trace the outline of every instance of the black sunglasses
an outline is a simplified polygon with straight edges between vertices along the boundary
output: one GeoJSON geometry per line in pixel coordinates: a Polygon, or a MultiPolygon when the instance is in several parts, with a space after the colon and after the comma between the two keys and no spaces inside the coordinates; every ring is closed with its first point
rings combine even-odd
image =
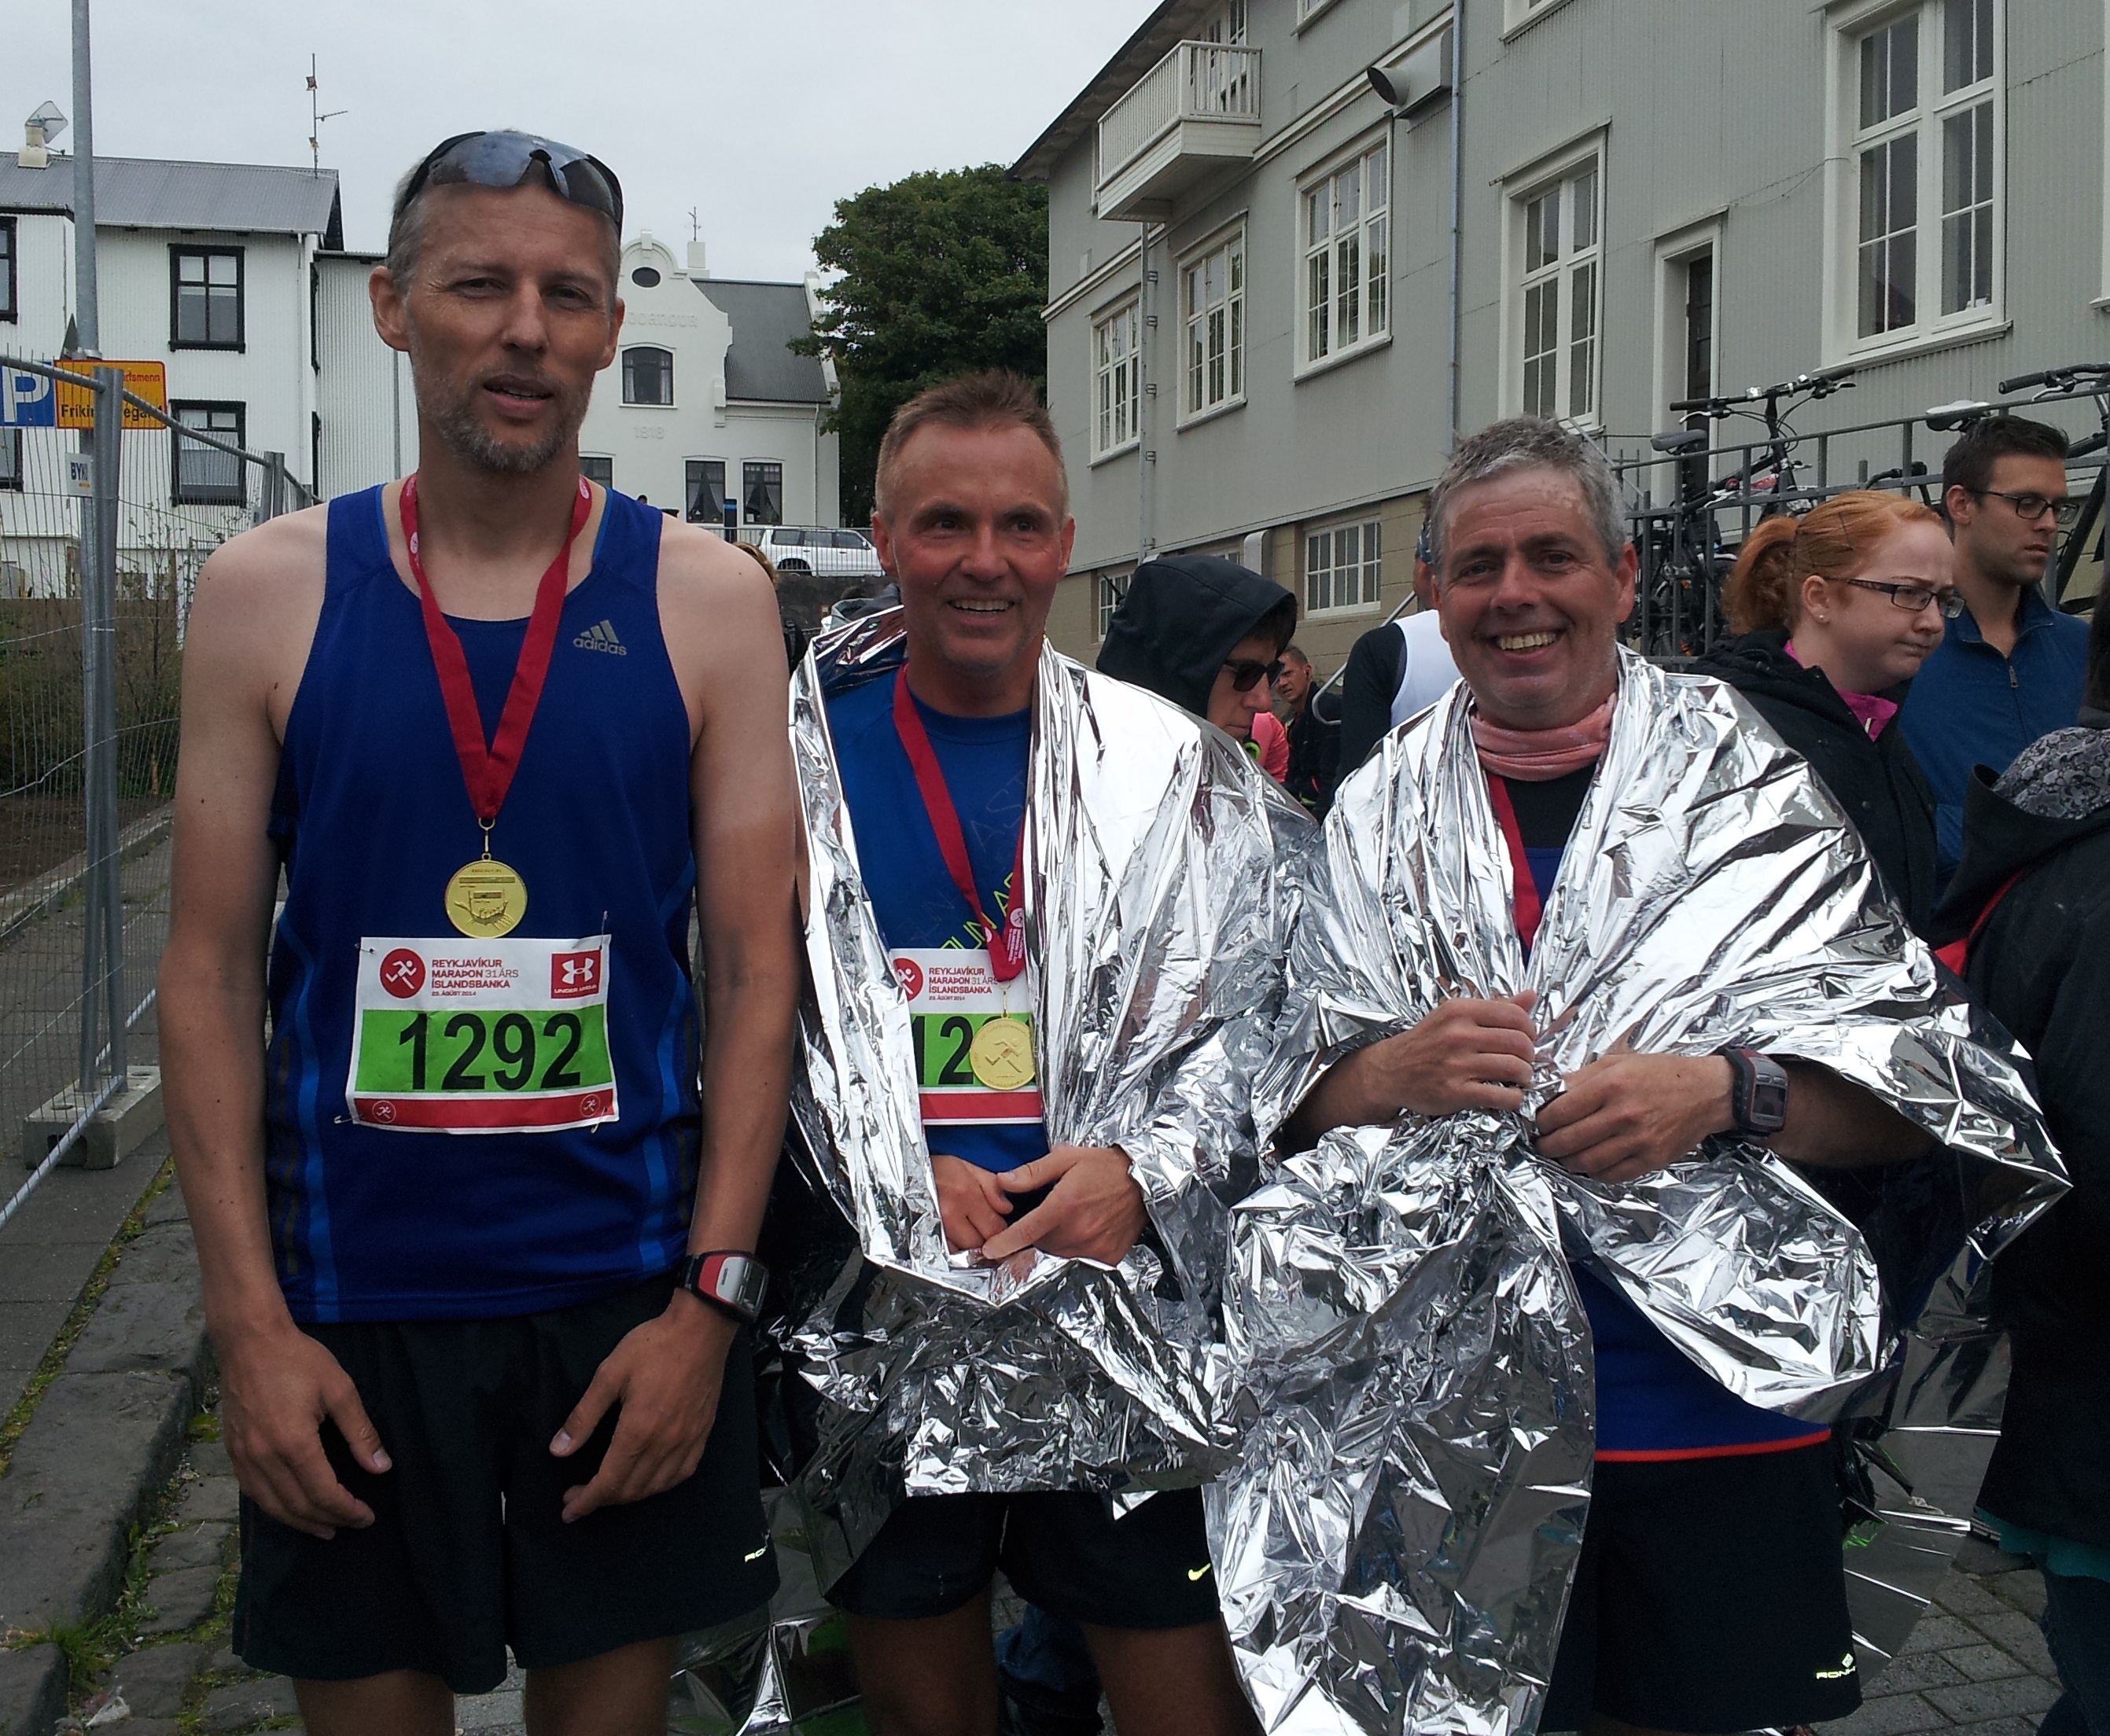
{"type": "Polygon", "coordinates": [[[537,181],[570,202],[600,212],[613,222],[619,236],[623,228],[623,204],[620,184],[612,170],[591,155],[539,136],[510,131],[479,131],[456,135],[444,141],[425,156],[407,183],[397,209],[405,207],[428,186],[466,184],[504,189],[537,181]]]}
{"type": "Polygon", "coordinates": [[[1226,660],[1223,667],[1231,673],[1234,689],[1240,694],[1248,692],[1265,677],[1271,685],[1281,673],[1284,665],[1280,658],[1266,663],[1247,659],[1226,660]]]}

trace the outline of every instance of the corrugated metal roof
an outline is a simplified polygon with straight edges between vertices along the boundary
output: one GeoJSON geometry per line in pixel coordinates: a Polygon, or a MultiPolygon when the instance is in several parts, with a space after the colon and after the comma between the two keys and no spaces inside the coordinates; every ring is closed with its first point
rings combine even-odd
{"type": "Polygon", "coordinates": [[[810,333],[811,319],[805,288],[802,284],[713,279],[694,279],[696,287],[729,319],[732,337],[724,364],[728,399],[821,404],[830,399],[820,358],[795,355],[786,346],[791,340],[810,333]]]}
{"type": "MultiPolygon", "coordinates": [[[[342,246],[337,173],[281,166],[102,157],[96,160],[95,201],[97,226],[319,234],[326,247],[342,246]]],[[[0,210],[71,214],[73,165],[71,158],[54,151],[47,170],[23,169],[11,153],[0,154],[0,210]]]]}

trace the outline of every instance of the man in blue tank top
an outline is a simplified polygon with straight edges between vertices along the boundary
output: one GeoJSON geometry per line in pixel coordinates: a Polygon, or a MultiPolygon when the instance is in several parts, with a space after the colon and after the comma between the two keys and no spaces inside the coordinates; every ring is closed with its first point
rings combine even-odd
{"type": "Polygon", "coordinates": [[[799,970],[793,924],[795,802],[781,679],[757,701],[754,671],[777,667],[779,626],[762,576],[718,540],[581,480],[576,437],[594,380],[617,353],[621,191],[604,165],[546,138],[494,132],[447,140],[405,179],[372,299],[382,337],[410,356],[421,419],[416,476],[258,527],[214,555],[198,587],[188,639],[173,920],[161,979],[172,1140],[199,1247],[231,1454],[244,1494],[234,1647],[251,1665],[292,1675],[310,1731],[451,1732],[454,1695],[496,1687],[512,1653],[527,1671],[530,1722],[549,1731],[663,1730],[672,1637],[754,1608],[777,1582],[758,1499],[748,1335],[763,1274],[751,1257],[782,1129],[799,970]],[[689,960],[691,916],[700,917],[706,1001],[701,1042],[689,960]]]}
{"type": "MultiPolygon", "coordinates": [[[[1020,873],[1035,694],[1047,617],[1075,535],[1060,450],[1047,413],[1021,380],[979,374],[930,389],[897,412],[879,453],[875,540],[902,595],[907,660],[900,668],[829,695],[828,721],[865,886],[895,970],[912,997],[974,1012],[1024,1006],[1024,928],[1007,952],[1020,873]]],[[[876,1729],[993,1736],[998,1711],[989,1598],[997,1568],[1037,1604],[1081,1623],[1125,1736],[1221,1736],[1255,1729],[1220,1617],[1198,1490],[1157,1494],[1116,1525],[1094,1492],[917,1496],[903,1503],[827,1595],[847,1612],[865,1707],[876,1729]]],[[[971,1019],[917,1019],[918,1082],[940,1209],[949,1241],[994,1263],[1029,1249],[1115,1264],[1130,1251],[1149,1223],[1144,1197],[1121,1149],[1049,1145],[1029,1052],[981,1052],[993,1018],[976,1032],[973,1053],[948,1045],[947,1027],[971,1019]]]]}

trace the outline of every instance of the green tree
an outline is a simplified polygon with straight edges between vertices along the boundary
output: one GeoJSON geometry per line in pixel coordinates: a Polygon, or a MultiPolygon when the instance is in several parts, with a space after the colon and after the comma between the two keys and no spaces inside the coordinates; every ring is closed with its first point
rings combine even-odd
{"type": "Polygon", "coordinates": [[[821,264],[842,274],[821,292],[825,308],[811,337],[794,341],[794,349],[834,359],[841,395],[831,423],[840,436],[841,505],[846,522],[860,524],[870,515],[878,445],[894,410],[922,388],[954,375],[985,368],[1008,368],[1045,388],[1045,335],[1041,315],[1047,290],[1047,196],[1044,183],[1012,181],[999,165],[921,173],[836,202],[835,220],[815,240],[821,264]]]}

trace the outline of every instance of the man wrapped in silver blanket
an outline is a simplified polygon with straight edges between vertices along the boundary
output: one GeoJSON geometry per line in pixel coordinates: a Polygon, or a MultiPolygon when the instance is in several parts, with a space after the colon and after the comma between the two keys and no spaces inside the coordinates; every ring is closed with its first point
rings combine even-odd
{"type": "Polygon", "coordinates": [[[1255,1101],[1260,1133],[1279,1132],[1262,1185],[1234,1209],[1225,1306],[1240,1462],[1208,1490],[1211,1542],[1233,1644],[1265,1726],[1287,1732],[1732,1731],[1841,1717],[1859,1704],[1860,1671],[1900,1643],[1954,1531],[1923,1497],[1944,1444],[1989,1443],[2004,1376],[1983,1324],[1986,1262],[2064,1183],[2009,1041],[1972,1011],[1884,893],[1853,828],[1813,774],[1727,686],[1662,672],[1618,645],[1637,574],[1612,472],[1595,447],[1550,423],[1515,419],[1465,441],[1430,497],[1428,579],[1463,680],[1346,779],[1324,834],[1324,865],[1293,939],[1281,1043],[1255,1101]]]}

